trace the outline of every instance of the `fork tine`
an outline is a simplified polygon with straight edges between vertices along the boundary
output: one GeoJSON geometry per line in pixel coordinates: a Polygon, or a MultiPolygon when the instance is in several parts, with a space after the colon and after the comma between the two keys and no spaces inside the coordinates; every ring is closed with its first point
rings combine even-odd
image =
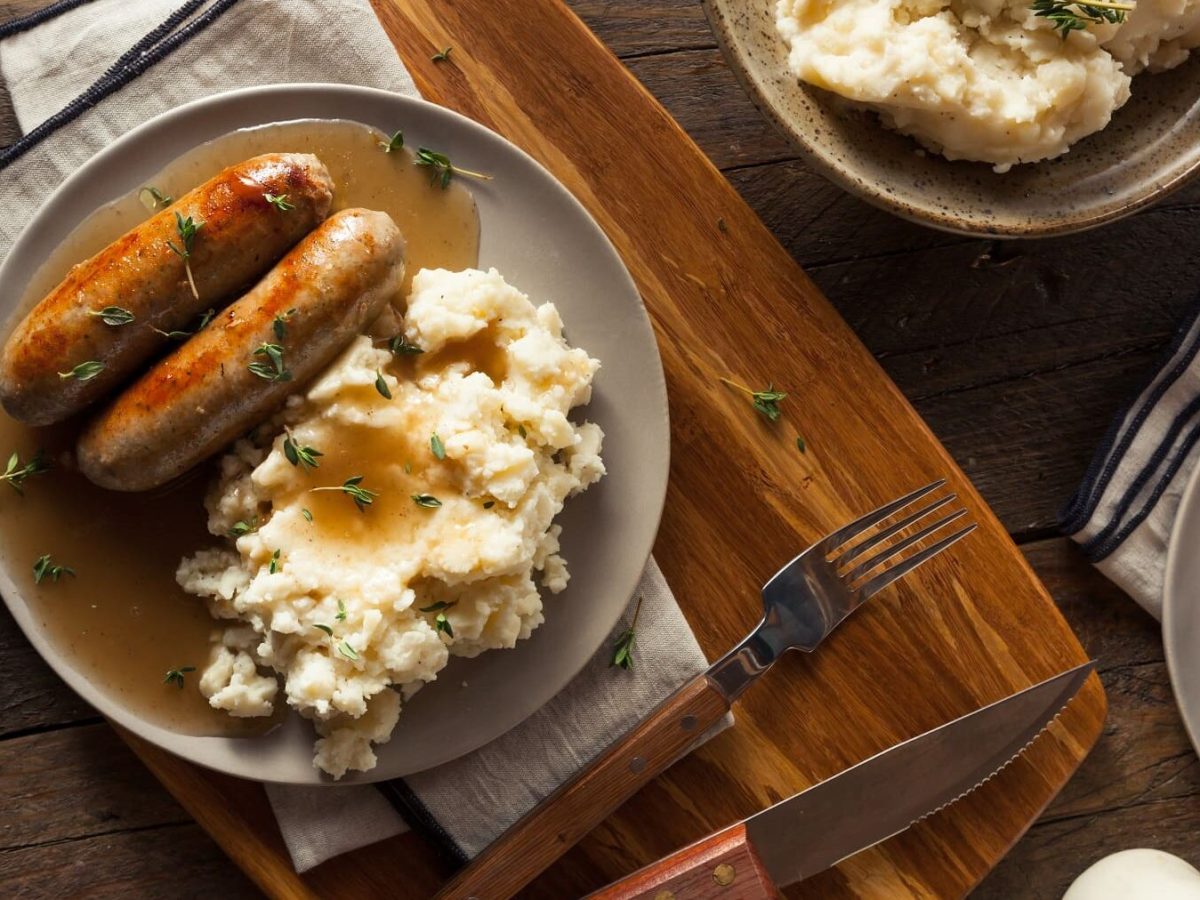
{"type": "Polygon", "coordinates": [[[959,509],[944,516],[918,532],[892,545],[885,547],[881,551],[865,561],[843,576],[843,580],[850,585],[876,567],[938,531],[946,525],[966,515],[966,509],[959,509]]]}
{"type": "Polygon", "coordinates": [[[893,582],[907,574],[922,564],[940,553],[976,529],[978,524],[972,523],[907,559],[886,570],[868,581],[858,589],[858,602],[865,601],[893,582]]]}
{"type": "Polygon", "coordinates": [[[938,509],[958,498],[956,494],[951,494],[937,500],[868,539],[846,551],[832,561],[835,565],[842,567],[869,550],[938,509]]]}
{"type": "Polygon", "coordinates": [[[853,522],[829,534],[816,545],[824,555],[844,544],[862,532],[890,516],[899,510],[945,485],[945,479],[940,479],[932,483],[866,514],[853,522]]]}

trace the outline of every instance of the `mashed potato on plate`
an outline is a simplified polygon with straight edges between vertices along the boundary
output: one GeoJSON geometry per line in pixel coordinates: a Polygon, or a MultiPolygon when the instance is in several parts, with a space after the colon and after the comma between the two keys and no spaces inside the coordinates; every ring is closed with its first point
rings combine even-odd
{"type": "Polygon", "coordinates": [[[415,276],[398,353],[360,336],[319,379],[291,401],[279,420],[261,429],[266,439],[241,441],[222,462],[222,475],[207,500],[211,533],[236,536],[233,548],[201,550],[181,563],[177,578],[185,590],[208,599],[213,615],[231,621],[200,680],[209,703],[240,717],[271,713],[279,674],[286,703],[314,722],[318,735],[314,764],[334,777],[375,766],[373,746],[390,738],[404,695],[435,679],[451,655],[472,656],[489,649],[511,648],[543,622],[539,583],[551,592],[561,592],[569,580],[553,521],[567,499],[603,476],[600,427],[568,420],[570,409],[588,402],[598,362],[564,341],[558,311],[549,303],[537,307],[494,271],[421,271],[415,276]]]}
{"type": "Polygon", "coordinates": [[[1140,0],[1122,25],[1095,25],[1062,38],[1048,18],[1035,16],[1029,0],[777,0],[777,28],[789,47],[789,66],[801,80],[874,108],[885,123],[949,158],[991,162],[998,171],[1060,155],[1079,139],[1104,128],[1130,96],[1131,77],[1144,69],[1158,70],[1179,64],[1200,41],[1200,0],[1140,0]]]}

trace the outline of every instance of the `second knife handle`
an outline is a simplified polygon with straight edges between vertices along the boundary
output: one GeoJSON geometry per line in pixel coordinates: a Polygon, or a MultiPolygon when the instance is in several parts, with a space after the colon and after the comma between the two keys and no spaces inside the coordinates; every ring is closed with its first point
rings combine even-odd
{"type": "Polygon", "coordinates": [[[631,731],[609,747],[572,778],[504,832],[436,895],[441,900],[466,900],[473,897],[495,900],[511,897],[554,862],[637,791],[682,756],[729,711],[729,701],[703,672],[683,685],[631,731]]]}

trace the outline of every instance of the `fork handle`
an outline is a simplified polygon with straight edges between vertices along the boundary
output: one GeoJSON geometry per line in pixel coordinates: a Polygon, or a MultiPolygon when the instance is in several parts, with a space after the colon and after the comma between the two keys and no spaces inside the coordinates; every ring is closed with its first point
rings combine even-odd
{"type": "Polygon", "coordinates": [[[439,900],[467,900],[472,897],[493,900],[509,898],[540,874],[643,786],[688,752],[704,733],[728,712],[731,703],[706,673],[700,673],[667,698],[651,714],[499,836],[436,895],[439,900]]]}

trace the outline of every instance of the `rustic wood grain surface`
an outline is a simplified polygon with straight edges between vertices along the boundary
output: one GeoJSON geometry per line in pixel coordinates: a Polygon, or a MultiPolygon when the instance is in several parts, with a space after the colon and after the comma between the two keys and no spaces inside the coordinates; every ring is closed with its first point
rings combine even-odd
{"type": "MultiPolygon", "coordinates": [[[[1096,751],[1040,821],[976,893],[983,897],[1055,896],[1092,858],[1126,846],[1158,846],[1200,862],[1200,772],[1174,709],[1155,623],[1087,566],[1053,528],[1055,510],[1067,499],[1111,413],[1135,385],[1193,298],[1190,251],[1199,240],[1195,187],[1173,196],[1166,204],[1096,233],[1009,246],[939,234],[895,219],[857,202],[810,173],[744,98],[720,56],[698,6],[686,0],[573,0],[574,7],[697,141],[835,304],[991,503],[1100,665],[1111,705],[1106,731],[1096,751]]],[[[69,896],[86,883],[92,895],[179,896],[254,895],[254,889],[98,718],[45,668],[5,613],[0,615],[0,895],[69,896]]],[[[0,17],[43,4],[22,0],[0,4],[0,17]]],[[[0,96],[0,136],[13,134],[5,98],[0,96]]]]}

